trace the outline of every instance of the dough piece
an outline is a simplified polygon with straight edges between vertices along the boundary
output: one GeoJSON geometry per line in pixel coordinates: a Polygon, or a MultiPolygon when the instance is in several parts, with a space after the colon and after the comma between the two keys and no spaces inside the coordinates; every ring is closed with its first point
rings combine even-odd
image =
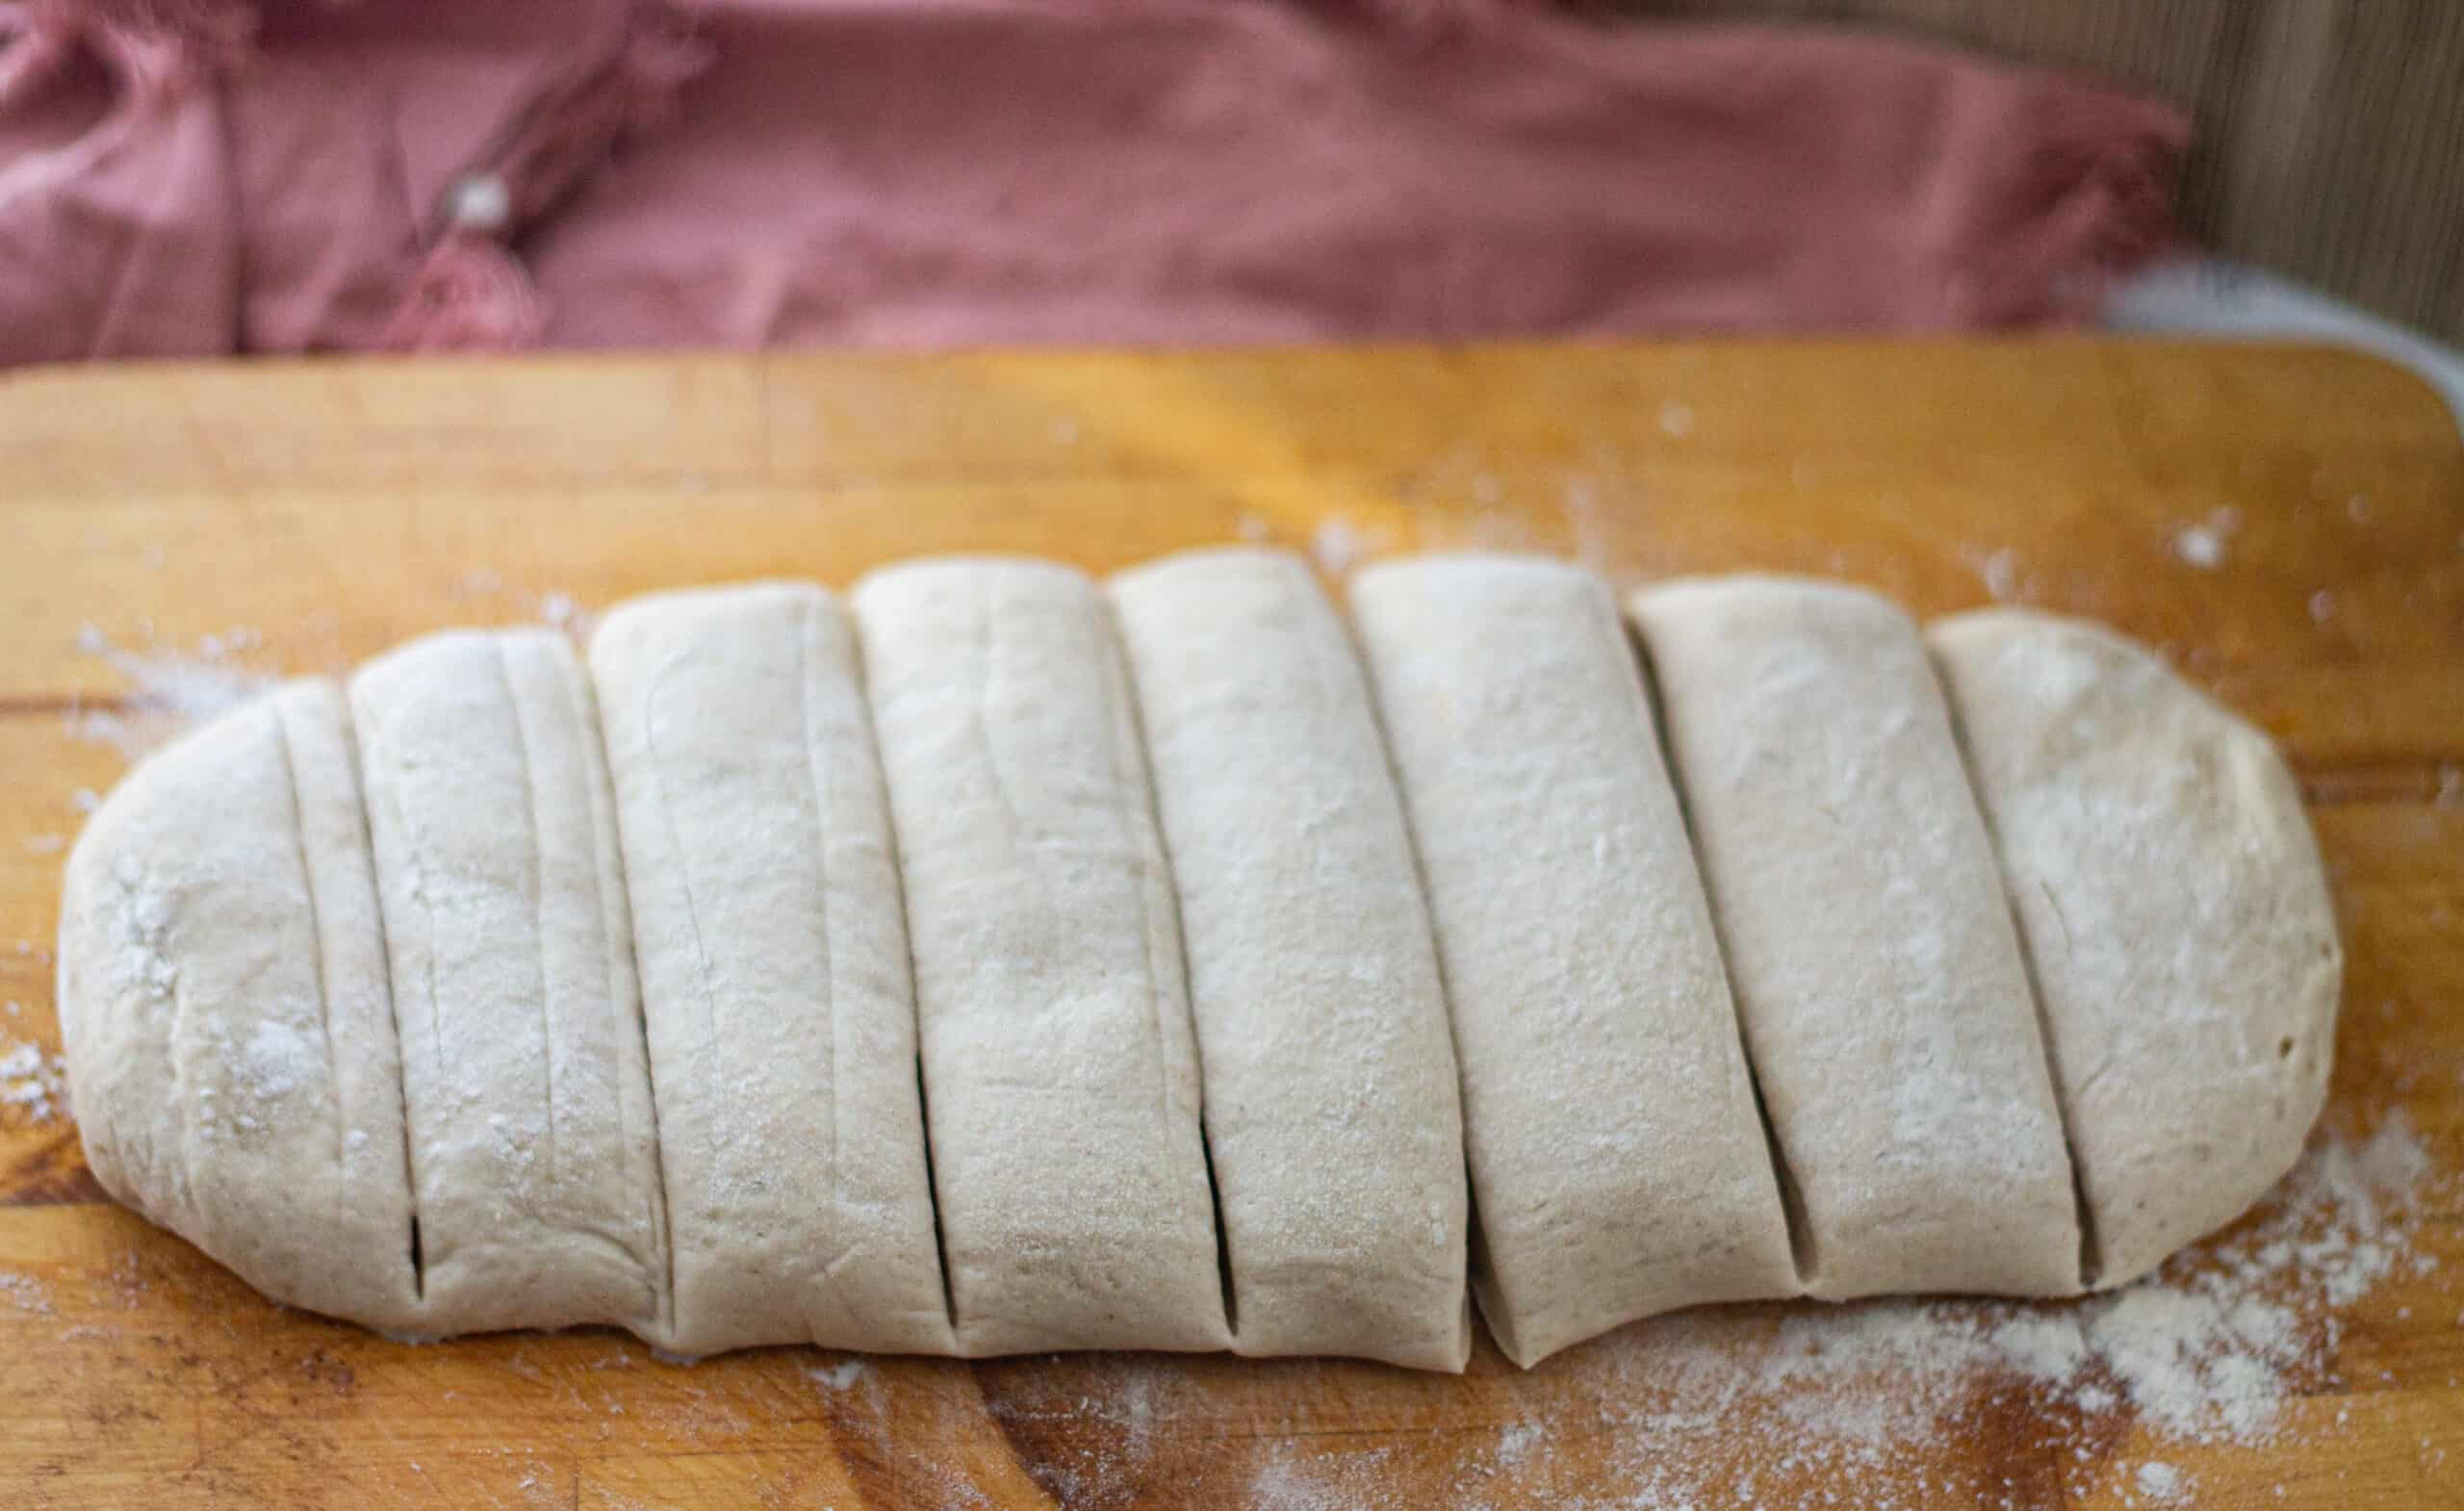
{"type": "Polygon", "coordinates": [[[1206,1101],[1204,1126],[1221,1214],[1238,1352],[1259,1356],[1342,1354],[1458,1371],[1469,1357],[1465,1189],[1458,1080],[1442,986],[1408,835],[1361,669],[1345,627],[1304,565],[1285,552],[1222,549],[1177,555],[1113,577],[1110,588],[1142,717],[1163,834],[1178,894],[1206,1101]]]}
{"type": "Polygon", "coordinates": [[[363,667],[350,682],[402,1048],[403,1086],[430,1326],[441,1333],[611,1322],[664,1343],[668,1301],[655,1131],[612,804],[589,688],[567,642],[550,630],[451,631],[412,642],[363,667]]]}
{"type": "Polygon", "coordinates": [[[1199,1085],[1174,908],[1130,697],[1101,594],[1074,570],[1024,560],[936,559],[873,574],[853,596],[902,867],[915,971],[928,1133],[959,1347],[969,1356],[1069,1348],[1219,1349],[1229,1344],[1199,1119],[1199,1085]]]}
{"type": "Polygon", "coordinates": [[[1355,576],[1350,595],[1423,866],[1462,1068],[1467,1146],[1480,1251],[1474,1287],[1505,1353],[1523,1366],[1634,1318],[1703,1302],[1792,1294],[1797,1291],[1782,1206],[1713,932],[1676,798],[1661,764],[1643,686],[1610,591],[1593,575],[1547,559],[1463,554],[1383,564],[1355,576]]]}
{"type": "Polygon", "coordinates": [[[116,789],[88,826],[67,867],[60,942],[60,1010],[78,1117],[90,1167],[113,1195],[184,1237],[276,1300],[398,1332],[423,1329],[385,953],[341,691],[329,681],[296,681],[203,728],[148,759],[116,789]]]}
{"type": "Polygon", "coordinates": [[[2095,626],[2021,611],[1983,611],[1937,622],[1927,635],[1949,688],[2033,965],[2088,1212],[2093,1284],[2109,1288],[2141,1276],[2180,1246],[2232,1220],[2293,1165],[2324,1101],[2343,965],[2327,884],[2293,780],[2268,739],[2178,678],[2153,653],[2095,626]]]}
{"type": "Polygon", "coordinates": [[[618,807],[657,1111],[675,1275],[673,1347],[691,1355],[762,1344],[804,1343],[872,1351],[947,1353],[953,1347],[937,1257],[917,1083],[912,986],[887,810],[850,628],[836,600],[808,584],[769,584],[636,598],[603,620],[589,653],[618,807]]]}
{"type": "Polygon", "coordinates": [[[1926,1291],[2053,1295],[2079,1289],[2081,1249],[2070,1169],[2018,939],[1944,704],[1913,625],[1888,601],[1843,584],[1751,576],[1678,582],[1641,592],[1631,602],[1658,682],[1671,754],[1690,812],[1751,1054],[1799,1213],[1802,1269],[1810,1293],[1830,1298],[1926,1291]]]}

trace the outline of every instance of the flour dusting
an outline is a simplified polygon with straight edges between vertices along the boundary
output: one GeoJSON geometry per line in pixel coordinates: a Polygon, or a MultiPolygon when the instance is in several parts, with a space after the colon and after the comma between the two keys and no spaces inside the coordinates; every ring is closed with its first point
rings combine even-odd
{"type": "Polygon", "coordinates": [[[1330,576],[1341,578],[1377,551],[1382,543],[1340,517],[1329,517],[1319,525],[1312,536],[1311,551],[1319,567],[1330,576]]]}
{"type": "Polygon", "coordinates": [[[0,1298],[4,1298],[19,1312],[47,1316],[55,1314],[56,1308],[48,1289],[36,1277],[10,1271],[0,1271],[0,1298]]]}
{"type": "Polygon", "coordinates": [[[30,1041],[18,1041],[0,1052],[0,1105],[19,1110],[30,1123],[45,1123],[68,1114],[68,1096],[64,1058],[58,1052],[30,1041]]]}
{"type": "Polygon", "coordinates": [[[2187,1476],[2176,1467],[2160,1461],[2152,1461],[2140,1465],[2133,1477],[2138,1491],[2148,1504],[2167,1506],[2180,1503],[2189,1488],[2187,1476]]]}
{"type": "Polygon", "coordinates": [[[2204,571],[2216,571],[2223,565],[2227,556],[2227,543],[2240,525],[2239,512],[2228,505],[2214,510],[2204,522],[2187,526],[2174,535],[2171,548],[2173,556],[2183,564],[2204,571]]]}
{"type": "Polygon", "coordinates": [[[2022,596],[2021,560],[2014,548],[2005,547],[1989,551],[1971,546],[1963,551],[1962,556],[1975,572],[1990,599],[1998,602],[2008,602],[2022,596]]]}
{"type": "Polygon", "coordinates": [[[263,647],[259,632],[244,627],[204,636],[192,651],[164,648],[148,642],[141,649],[120,646],[90,623],[78,631],[78,650],[106,663],[131,685],[127,698],[116,708],[73,706],[66,717],[70,731],[79,738],[111,746],[131,758],[143,755],[191,725],[210,719],[243,704],[272,685],[276,678],[245,665],[239,658],[263,647]]]}
{"type": "Polygon", "coordinates": [[[805,1372],[808,1377],[830,1391],[843,1393],[868,1378],[871,1369],[861,1357],[852,1357],[833,1366],[806,1368],[805,1372]]]}
{"type": "MultiPolygon", "coordinates": [[[[2324,1133],[2254,1217],[2120,1292],[2064,1304],[1962,1299],[1693,1310],[1628,1327],[1549,1361],[1538,1373],[1428,1384],[1432,1421],[1465,1410],[1496,1423],[1437,1471],[1320,1432],[1305,1410],[1242,1429],[1246,1454],[1220,1467],[1252,1511],[1417,1511],[1432,1491],[1450,1507],[1548,1504],[1573,1511],[1806,1511],[1851,1504],[1878,1511],[1955,1504],[2003,1511],[2096,1495],[2150,1509],[2199,1503],[2199,1483],[2163,1446],[2277,1447],[2334,1438],[2339,1425],[2296,1409],[2306,1395],[2337,1383],[2336,1355],[2354,1306],[2382,1286],[2430,1275],[2437,1262],[2417,1241],[2426,1201],[2441,1187],[2419,1133],[2400,1111],[2365,1137],[2324,1133]],[[1555,1478],[1561,1454],[1581,1464],[1579,1481],[1555,1478]],[[2011,1453],[2012,1422],[2027,1422],[2024,1451],[2011,1453]]],[[[1044,1361],[1058,1374],[1021,1373],[988,1395],[1033,1474],[1061,1504],[1093,1511],[1131,1506],[1157,1491],[1155,1442],[1181,1411],[1205,1409],[1204,1396],[1166,1368],[1132,1355],[1044,1361]]]]}

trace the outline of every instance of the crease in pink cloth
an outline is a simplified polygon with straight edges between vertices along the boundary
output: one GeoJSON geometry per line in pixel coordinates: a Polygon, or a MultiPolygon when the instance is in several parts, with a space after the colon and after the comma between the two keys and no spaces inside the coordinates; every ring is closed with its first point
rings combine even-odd
{"type": "Polygon", "coordinates": [[[644,0],[0,0],[0,361],[360,349],[1204,343],[1777,330],[1941,331],[2072,322],[2090,314],[2105,281],[2168,247],[2187,122],[2177,111],[2093,83],[1838,28],[1600,22],[1512,0],[708,0],[690,9],[644,0]]]}

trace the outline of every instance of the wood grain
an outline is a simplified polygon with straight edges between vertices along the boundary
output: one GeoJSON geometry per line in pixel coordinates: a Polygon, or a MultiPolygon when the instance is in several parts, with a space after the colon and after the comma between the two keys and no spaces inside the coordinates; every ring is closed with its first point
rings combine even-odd
{"type": "MultiPolygon", "coordinates": [[[[2006,596],[2099,615],[2155,642],[2286,742],[2312,800],[2351,957],[2331,1122],[2357,1131],[2401,1110],[2443,1172],[2464,1162],[2464,451],[2442,407],[2413,380],[2360,358],[2301,350],[2054,341],[1975,346],[1769,345],[1350,350],[1200,356],[1091,354],[255,366],[22,373],[0,391],[0,1034],[56,1046],[49,971],[61,843],[124,763],[92,719],[159,725],[164,669],[333,670],[426,627],[556,615],[660,585],[768,574],[845,581],[880,560],[953,547],[1032,550],[1103,569],[1183,545],[1264,535],[1340,560],[1364,551],[1475,541],[1578,551],[1627,582],[1681,570],[1800,567],[1871,581],[1934,613],[2006,596]],[[2187,528],[2216,529],[2223,559],[2203,571],[2175,554],[2187,528]],[[241,627],[241,652],[199,653],[241,627]]],[[[2019,1380],[1982,1380],[1943,1432],[1872,1461],[1787,1462],[1785,1403],[1745,1401],[1723,1421],[1678,1413],[1684,1362],[1764,1349],[1809,1307],[1733,1308],[1636,1325],[1525,1375],[1483,1345],[1461,1380],[1339,1363],[1095,1356],[965,1365],[767,1350],[684,1369],[603,1332],[409,1347],[270,1306],[186,1245],[99,1199],[67,1122],[0,1106],[0,1502],[37,1506],[1241,1507],[1639,1505],[1848,1503],[2127,1506],[2151,1457],[2180,1468],[2204,1507],[2464,1505],[2464,1184],[2434,1181],[2400,1268],[2344,1314],[2273,1444],[2177,1442],[2126,1413],[2089,1417],[2019,1380]]]]}

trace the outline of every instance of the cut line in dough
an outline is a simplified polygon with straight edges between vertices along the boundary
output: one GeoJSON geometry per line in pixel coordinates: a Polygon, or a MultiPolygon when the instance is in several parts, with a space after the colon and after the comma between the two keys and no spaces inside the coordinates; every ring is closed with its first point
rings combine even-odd
{"type": "Polygon", "coordinates": [[[1804,579],[1743,576],[1674,581],[1636,593],[1629,606],[1646,647],[1759,1088],[1803,1224],[1807,1290],[1828,1299],[1933,1290],[2056,1296],[2080,1288],[2075,1189],[2031,990],[1990,844],[1960,757],[1945,704],[1913,624],[1895,604],[1856,587],[1804,579]]]}
{"type": "Polygon", "coordinates": [[[953,1344],[937,1252],[916,1075],[913,993],[889,818],[850,627],[834,598],[810,585],[780,583],[634,599],[601,621],[589,655],[617,802],[654,1088],[675,1279],[673,1348],[689,1355],[781,1342],[879,1351],[949,1353],[953,1344]]]}
{"type": "Polygon", "coordinates": [[[1712,925],[1613,593],[1592,574],[1545,558],[1469,554],[1383,563],[1355,575],[1350,597],[1417,844],[1458,1046],[1480,1264],[1474,1279],[1483,1312],[1508,1356],[1524,1366],[1624,1321],[1686,1305],[1796,1293],[1788,1235],[1712,925]]]}
{"type": "Polygon", "coordinates": [[[1222,550],[1184,553],[1114,576],[1109,587],[1137,693],[1182,922],[1205,1094],[1204,1123],[1233,1295],[1234,1349],[1257,1355],[1348,1354],[1458,1371],[1469,1358],[1465,1179],[1455,1061],[1432,941],[1398,796],[1357,656],[1340,617],[1299,559],[1278,551],[1222,550]]]}
{"type": "Polygon", "coordinates": [[[1231,1343],[1200,1121],[1199,1079],[1174,905],[1132,702],[1104,599],[1085,576],[1048,563],[962,557],[906,564],[868,576],[852,596],[905,884],[936,1197],[960,1352],[979,1355],[1074,1347],[1219,1349],[1231,1343]]]}

